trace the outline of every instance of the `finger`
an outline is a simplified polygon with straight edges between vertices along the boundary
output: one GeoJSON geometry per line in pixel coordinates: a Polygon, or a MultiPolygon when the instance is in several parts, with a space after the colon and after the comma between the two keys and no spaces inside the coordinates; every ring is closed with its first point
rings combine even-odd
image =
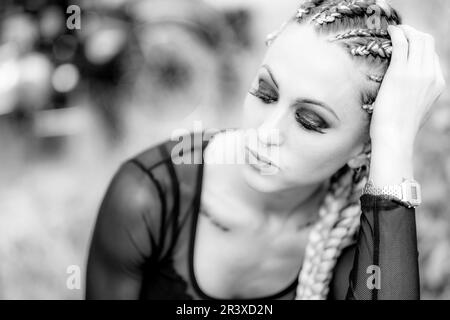
{"type": "MultiPolygon", "coordinates": [[[[442,93],[445,87],[445,80],[442,72],[442,68],[441,68],[439,56],[434,51],[434,60],[433,58],[435,76],[436,78],[437,92],[437,96],[436,96],[434,101],[433,102],[437,101],[439,97],[442,93]]],[[[420,124],[420,128],[422,128],[428,121],[432,114],[432,105],[430,105],[423,118],[420,124]]]]}
{"type": "Polygon", "coordinates": [[[407,25],[399,25],[398,27],[403,31],[406,38],[408,42],[409,47],[408,54],[408,64],[415,66],[421,67],[424,58],[425,44],[423,34],[412,27],[407,25]]]}
{"type": "Polygon", "coordinates": [[[406,64],[408,56],[408,42],[402,30],[395,26],[391,25],[387,27],[390,35],[392,43],[392,53],[391,62],[395,64],[406,64]]]}
{"type": "Polygon", "coordinates": [[[434,61],[435,65],[435,70],[437,85],[441,87],[439,88],[443,91],[445,88],[446,83],[442,68],[440,63],[440,59],[437,53],[434,53],[435,57],[434,61]]]}
{"type": "Polygon", "coordinates": [[[431,117],[432,113],[431,110],[428,110],[425,114],[420,123],[419,128],[422,129],[431,117]]]}
{"type": "Polygon", "coordinates": [[[425,45],[424,47],[423,66],[423,70],[425,74],[432,74],[433,78],[437,76],[436,69],[436,61],[437,54],[436,56],[435,42],[434,38],[431,35],[427,34],[423,34],[423,40],[425,45]]]}

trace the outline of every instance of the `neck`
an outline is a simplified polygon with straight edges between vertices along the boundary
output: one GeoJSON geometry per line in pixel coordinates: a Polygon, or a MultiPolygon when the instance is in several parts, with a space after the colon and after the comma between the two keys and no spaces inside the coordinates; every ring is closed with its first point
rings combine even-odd
{"type": "Polygon", "coordinates": [[[258,211],[266,215],[275,215],[281,217],[288,218],[299,213],[299,212],[303,215],[314,215],[317,213],[317,209],[326,191],[326,185],[323,183],[312,185],[292,187],[292,188],[270,192],[262,192],[253,188],[253,187],[246,183],[242,175],[238,173],[237,178],[241,181],[235,186],[240,190],[239,194],[254,208],[258,211]]]}
{"type": "MultiPolygon", "coordinates": [[[[267,217],[274,215],[283,219],[287,219],[295,215],[301,214],[300,220],[308,220],[311,216],[315,216],[319,205],[327,189],[327,184],[323,183],[319,183],[312,185],[299,186],[271,192],[263,192],[254,188],[247,183],[242,173],[242,164],[216,165],[207,165],[209,173],[222,184],[223,193],[232,194],[235,199],[252,209],[252,211],[267,217]]],[[[211,153],[221,149],[226,148],[220,139],[213,139],[205,150],[211,153]]],[[[228,149],[227,152],[233,152],[228,149]]]]}

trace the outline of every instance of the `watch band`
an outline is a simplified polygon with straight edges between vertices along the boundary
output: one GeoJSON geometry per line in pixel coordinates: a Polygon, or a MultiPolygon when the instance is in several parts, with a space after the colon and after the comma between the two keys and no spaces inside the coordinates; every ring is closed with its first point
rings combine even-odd
{"type": "Polygon", "coordinates": [[[392,185],[380,187],[374,185],[373,181],[369,180],[363,189],[363,194],[368,194],[382,197],[389,200],[395,200],[410,208],[414,207],[414,208],[418,207],[421,203],[421,193],[420,184],[413,180],[408,180],[404,179],[400,185],[392,185]]]}
{"type": "Polygon", "coordinates": [[[365,186],[363,190],[363,194],[369,194],[378,196],[382,196],[391,199],[391,198],[398,199],[402,199],[402,189],[400,185],[392,185],[380,187],[375,186],[372,180],[369,180],[365,186]]]}

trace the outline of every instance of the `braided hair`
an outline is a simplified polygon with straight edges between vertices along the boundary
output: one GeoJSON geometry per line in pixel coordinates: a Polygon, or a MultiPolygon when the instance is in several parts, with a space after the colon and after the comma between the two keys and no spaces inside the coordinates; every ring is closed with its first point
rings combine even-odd
{"type": "MultiPolygon", "coordinates": [[[[320,35],[331,35],[329,41],[339,44],[345,49],[356,59],[360,59],[367,68],[367,90],[361,93],[361,107],[370,114],[373,110],[373,104],[390,61],[392,50],[392,45],[386,26],[400,24],[401,20],[396,11],[383,0],[310,0],[301,4],[294,17],[285,23],[280,30],[268,36],[268,45],[291,23],[311,23],[320,35]]],[[[296,294],[296,299],[326,299],[334,268],[341,253],[344,248],[355,242],[356,236],[359,229],[360,211],[359,198],[366,183],[369,170],[370,145],[366,146],[367,162],[360,168],[354,171],[347,165],[341,169],[330,179],[329,188],[319,208],[319,220],[311,229],[299,278],[296,294]]]]}

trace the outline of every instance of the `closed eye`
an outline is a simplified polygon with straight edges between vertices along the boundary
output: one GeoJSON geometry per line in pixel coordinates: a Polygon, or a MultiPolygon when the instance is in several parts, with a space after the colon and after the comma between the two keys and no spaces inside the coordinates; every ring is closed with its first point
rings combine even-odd
{"type": "Polygon", "coordinates": [[[324,130],[329,128],[328,124],[323,118],[313,111],[306,108],[296,108],[295,111],[295,119],[299,124],[301,126],[305,129],[309,131],[315,131],[319,133],[324,134],[324,130]]]}
{"type": "Polygon", "coordinates": [[[276,89],[266,81],[262,78],[261,77],[258,81],[258,85],[250,90],[249,93],[256,97],[266,104],[270,104],[274,103],[278,101],[278,93],[276,89]]]}

